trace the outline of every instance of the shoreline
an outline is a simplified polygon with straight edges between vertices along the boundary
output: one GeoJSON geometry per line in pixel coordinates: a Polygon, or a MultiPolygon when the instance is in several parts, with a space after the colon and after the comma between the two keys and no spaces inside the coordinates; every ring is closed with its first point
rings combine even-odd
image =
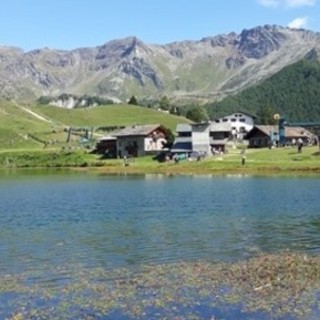
{"type": "Polygon", "coordinates": [[[230,175],[228,174],[241,175],[272,176],[306,176],[304,175],[320,176],[320,159],[318,147],[307,147],[302,154],[293,149],[248,149],[246,153],[246,162],[242,164],[242,154],[236,151],[218,157],[212,156],[199,161],[190,161],[186,160],[176,163],[172,161],[168,162],[158,162],[150,156],[135,158],[129,162],[124,162],[124,159],[104,159],[99,155],[82,150],[68,152],[56,149],[43,150],[39,149],[35,150],[14,150],[0,151],[0,170],[56,170],[69,170],[77,172],[88,172],[106,174],[155,174],[178,175],[230,175]]]}

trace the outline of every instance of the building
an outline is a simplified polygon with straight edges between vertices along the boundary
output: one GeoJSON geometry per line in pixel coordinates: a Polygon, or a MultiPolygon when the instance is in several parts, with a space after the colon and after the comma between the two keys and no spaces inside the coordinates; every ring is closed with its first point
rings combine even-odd
{"type": "Polygon", "coordinates": [[[211,124],[210,131],[210,144],[212,153],[217,154],[221,153],[226,151],[226,145],[232,136],[231,131],[231,124],[230,122],[226,122],[218,123],[215,122],[211,124]]]}
{"type": "Polygon", "coordinates": [[[110,158],[117,157],[131,156],[136,157],[142,156],[148,154],[153,154],[163,149],[163,144],[166,143],[165,135],[166,131],[164,127],[159,124],[153,124],[149,125],[135,125],[131,127],[127,127],[113,132],[99,140],[96,149],[99,150],[99,153],[103,153],[110,158]]]}
{"type": "Polygon", "coordinates": [[[176,137],[173,146],[171,150],[172,153],[185,153],[189,154],[193,152],[198,152],[209,155],[213,153],[225,151],[225,146],[230,137],[231,133],[231,123],[223,123],[207,122],[209,123],[185,124],[178,124],[176,130],[176,137]]]}
{"type": "MultiPolygon", "coordinates": [[[[257,148],[262,147],[267,147],[271,145],[278,144],[279,142],[279,127],[276,125],[257,125],[247,134],[246,138],[249,142],[249,147],[257,148]]],[[[311,132],[306,129],[302,127],[293,127],[285,126],[285,144],[290,145],[294,144],[298,139],[302,140],[305,145],[314,141],[315,137],[311,132]]]]}
{"type": "Polygon", "coordinates": [[[187,124],[186,123],[182,124],[177,124],[176,131],[176,135],[175,140],[171,149],[171,152],[176,153],[190,153],[193,151],[192,142],[192,128],[191,124],[187,124]]]}
{"type": "Polygon", "coordinates": [[[247,113],[239,111],[215,120],[214,121],[214,122],[219,124],[220,123],[230,124],[231,128],[231,132],[234,137],[238,139],[243,139],[247,133],[251,131],[254,126],[254,121],[256,117],[247,113]]]}
{"type": "Polygon", "coordinates": [[[209,130],[210,132],[211,123],[198,123],[196,124],[178,124],[176,130],[176,137],[173,146],[171,150],[172,153],[185,153],[189,154],[195,151],[200,152],[204,154],[209,154],[211,149],[210,144],[210,135],[209,130]]]}
{"type": "Polygon", "coordinates": [[[111,135],[107,135],[109,136],[105,136],[100,139],[99,140],[96,145],[95,150],[96,153],[103,154],[108,158],[116,158],[117,156],[117,148],[116,137],[115,137],[111,135]]]}
{"type": "Polygon", "coordinates": [[[201,153],[207,155],[211,152],[210,139],[210,133],[211,123],[196,123],[198,124],[193,124],[191,125],[192,131],[192,148],[193,150],[201,153]]]}

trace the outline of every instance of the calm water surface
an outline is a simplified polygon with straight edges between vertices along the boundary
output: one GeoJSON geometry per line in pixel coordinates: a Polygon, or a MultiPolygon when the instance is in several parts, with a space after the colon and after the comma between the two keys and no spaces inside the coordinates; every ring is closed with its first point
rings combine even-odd
{"type": "Polygon", "coordinates": [[[13,175],[0,180],[0,255],[7,258],[0,260],[0,272],[11,270],[22,271],[29,268],[39,268],[43,265],[80,263],[90,266],[100,265],[106,267],[134,265],[146,262],[156,263],[166,261],[198,259],[221,260],[234,260],[243,258],[261,251],[277,251],[285,248],[315,252],[320,250],[320,203],[319,198],[320,178],[284,178],[193,176],[180,176],[170,177],[159,175],[118,176],[70,175],[47,174],[34,176],[19,176],[13,175]]]}
{"type": "MultiPolygon", "coordinates": [[[[276,252],[287,248],[294,250],[318,253],[320,248],[320,203],[319,198],[320,178],[218,176],[174,176],[152,175],[120,176],[80,174],[14,174],[2,174],[0,181],[0,275],[33,271],[41,271],[53,266],[64,266],[81,265],[87,268],[96,268],[133,267],[142,263],[157,263],[202,259],[213,261],[233,261],[255,255],[261,252],[276,252]]],[[[50,276],[43,274],[47,278],[39,281],[49,281],[50,276]]]]}

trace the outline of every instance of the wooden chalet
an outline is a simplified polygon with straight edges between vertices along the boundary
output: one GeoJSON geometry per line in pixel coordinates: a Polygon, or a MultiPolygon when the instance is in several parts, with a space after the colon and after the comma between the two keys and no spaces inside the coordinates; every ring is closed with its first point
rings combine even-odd
{"type": "MultiPolygon", "coordinates": [[[[278,144],[279,140],[279,130],[278,126],[274,125],[256,125],[246,136],[246,138],[249,142],[249,147],[256,148],[263,147],[267,147],[271,145],[278,144]]],[[[291,127],[287,126],[289,127],[285,127],[285,145],[291,145],[300,138],[303,142],[305,144],[311,143],[314,139],[314,135],[308,130],[302,127],[291,127]]]]}

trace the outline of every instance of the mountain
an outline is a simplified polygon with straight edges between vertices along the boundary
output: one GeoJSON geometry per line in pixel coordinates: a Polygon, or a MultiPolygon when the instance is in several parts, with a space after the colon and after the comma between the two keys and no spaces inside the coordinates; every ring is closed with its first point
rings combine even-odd
{"type": "Polygon", "coordinates": [[[179,102],[195,101],[202,102],[220,100],[225,97],[243,90],[266,79],[288,65],[297,62],[311,52],[320,48],[320,34],[306,30],[266,25],[242,31],[240,34],[233,33],[204,38],[198,41],[181,41],[164,45],[146,44],[134,37],[110,41],[101,46],[89,48],[80,48],[68,51],[45,48],[26,52],[18,48],[0,46],[0,96],[19,100],[35,99],[41,96],[56,96],[63,93],[79,95],[93,95],[110,99],[126,101],[134,94],[140,99],[157,99],[162,93],[179,102]]]}
{"type": "Polygon", "coordinates": [[[263,118],[267,117],[268,121],[272,120],[272,115],[278,113],[290,123],[295,122],[312,122],[319,121],[320,117],[320,92],[319,88],[320,82],[320,68],[319,55],[315,50],[311,50],[304,59],[285,67],[280,71],[259,84],[246,89],[236,94],[214,103],[207,106],[208,113],[212,119],[240,110],[249,113],[258,115],[258,120],[263,122],[263,118]]]}

